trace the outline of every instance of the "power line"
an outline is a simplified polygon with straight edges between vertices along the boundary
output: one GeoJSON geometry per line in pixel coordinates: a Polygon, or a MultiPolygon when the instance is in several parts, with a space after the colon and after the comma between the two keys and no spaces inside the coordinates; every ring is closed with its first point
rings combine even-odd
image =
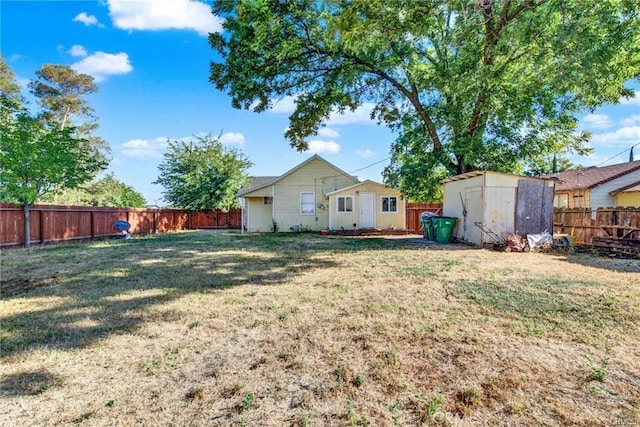
{"type": "Polygon", "coordinates": [[[636,146],[640,145],[640,143],[637,143],[625,149],[619,153],[605,160],[596,166],[597,167],[599,167],[611,160],[619,156],[632,149],[636,146]]]}
{"type": "Polygon", "coordinates": [[[348,173],[352,174],[366,169],[367,169],[374,166],[378,164],[386,161],[390,159],[392,157],[388,157],[379,161],[364,167],[357,169],[348,173]]]}

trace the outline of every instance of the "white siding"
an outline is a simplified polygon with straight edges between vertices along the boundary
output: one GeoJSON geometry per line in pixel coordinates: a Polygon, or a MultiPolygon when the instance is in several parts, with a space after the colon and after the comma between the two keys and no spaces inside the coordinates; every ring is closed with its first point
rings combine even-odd
{"type": "Polygon", "coordinates": [[[453,217],[458,218],[456,226],[453,233],[454,237],[476,244],[482,244],[482,233],[474,224],[475,221],[484,221],[484,197],[483,193],[484,183],[484,175],[479,175],[470,178],[444,183],[443,216],[453,217]],[[467,214],[466,217],[463,213],[466,207],[467,214]]]}
{"type": "Polygon", "coordinates": [[[352,185],[356,182],[352,177],[339,173],[337,169],[319,159],[315,159],[292,172],[274,184],[274,205],[275,219],[279,226],[281,232],[285,232],[301,228],[317,231],[329,228],[328,198],[324,196],[329,192],[352,185]],[[315,215],[302,215],[300,211],[301,205],[301,196],[302,192],[310,192],[315,194],[315,215]]]}
{"type": "Polygon", "coordinates": [[[246,223],[245,225],[248,232],[268,232],[272,231],[272,220],[273,216],[272,205],[265,205],[261,196],[256,198],[245,198],[246,223]]]}
{"type": "Polygon", "coordinates": [[[349,187],[338,191],[330,195],[330,212],[331,218],[330,225],[330,229],[335,230],[361,228],[360,219],[360,194],[369,193],[374,193],[374,212],[375,228],[380,229],[406,229],[406,201],[401,197],[401,193],[397,190],[386,187],[382,184],[370,181],[366,181],[358,185],[349,187]],[[340,196],[353,196],[354,204],[353,212],[337,212],[337,198],[340,196]],[[397,198],[397,209],[395,213],[385,212],[381,211],[381,196],[389,196],[397,198]]]}
{"type": "Polygon", "coordinates": [[[607,182],[595,187],[590,190],[591,196],[590,206],[595,214],[596,209],[600,207],[614,207],[616,202],[615,197],[608,193],[630,185],[636,182],[640,181],[640,170],[635,170],[616,179],[607,182]]]}
{"type": "Polygon", "coordinates": [[[453,235],[457,238],[473,244],[479,244],[494,243],[493,239],[476,226],[474,222],[484,222],[486,227],[501,237],[506,237],[514,233],[518,183],[520,179],[528,179],[524,177],[498,173],[486,172],[479,175],[444,183],[443,216],[454,217],[458,219],[453,235]],[[463,214],[466,208],[466,216],[463,214]]]}

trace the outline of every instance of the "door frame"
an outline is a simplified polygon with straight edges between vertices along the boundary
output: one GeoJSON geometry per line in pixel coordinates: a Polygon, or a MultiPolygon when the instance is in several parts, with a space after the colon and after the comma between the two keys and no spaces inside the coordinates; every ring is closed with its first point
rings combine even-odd
{"type": "MultiPolygon", "coordinates": [[[[359,218],[359,228],[375,228],[376,222],[375,211],[376,213],[375,204],[375,192],[360,192],[358,196],[359,218]],[[362,202],[364,196],[369,197],[371,201],[370,205],[369,210],[365,213],[362,202]],[[371,225],[365,225],[363,222],[363,218],[371,218],[371,225]]],[[[364,206],[365,208],[368,206],[364,206]]]]}

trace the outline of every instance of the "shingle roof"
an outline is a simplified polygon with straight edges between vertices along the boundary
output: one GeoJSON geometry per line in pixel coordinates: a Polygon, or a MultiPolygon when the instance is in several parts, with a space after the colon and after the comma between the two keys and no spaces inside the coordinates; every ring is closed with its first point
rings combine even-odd
{"type": "Polygon", "coordinates": [[[252,176],[254,177],[249,177],[250,181],[249,185],[240,189],[237,194],[240,196],[255,190],[255,189],[260,188],[278,179],[278,176],[252,176]]]}
{"type": "Polygon", "coordinates": [[[241,189],[237,192],[236,196],[239,197],[259,189],[270,185],[287,176],[315,159],[318,159],[334,169],[338,172],[353,179],[354,183],[358,183],[358,179],[356,176],[352,176],[343,171],[320,156],[316,154],[281,175],[276,177],[254,177],[249,187],[241,189]]]}
{"type": "Polygon", "coordinates": [[[556,184],[556,191],[561,190],[570,190],[580,188],[592,188],[614,179],[618,178],[629,173],[640,169],[640,160],[636,161],[601,167],[597,167],[593,166],[575,170],[557,173],[549,176],[556,177],[560,180],[556,184]]]}

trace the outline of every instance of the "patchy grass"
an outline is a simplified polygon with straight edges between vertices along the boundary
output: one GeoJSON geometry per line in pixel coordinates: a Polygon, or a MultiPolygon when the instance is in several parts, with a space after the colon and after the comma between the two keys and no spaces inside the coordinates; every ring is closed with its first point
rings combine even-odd
{"type": "Polygon", "coordinates": [[[415,244],[400,238],[340,238],[307,234],[242,235],[234,233],[186,232],[131,239],[8,250],[0,253],[0,412],[6,425],[49,425],[83,423],[99,425],[457,425],[634,425],[640,423],[640,261],[563,254],[507,253],[456,246],[415,244]]]}

